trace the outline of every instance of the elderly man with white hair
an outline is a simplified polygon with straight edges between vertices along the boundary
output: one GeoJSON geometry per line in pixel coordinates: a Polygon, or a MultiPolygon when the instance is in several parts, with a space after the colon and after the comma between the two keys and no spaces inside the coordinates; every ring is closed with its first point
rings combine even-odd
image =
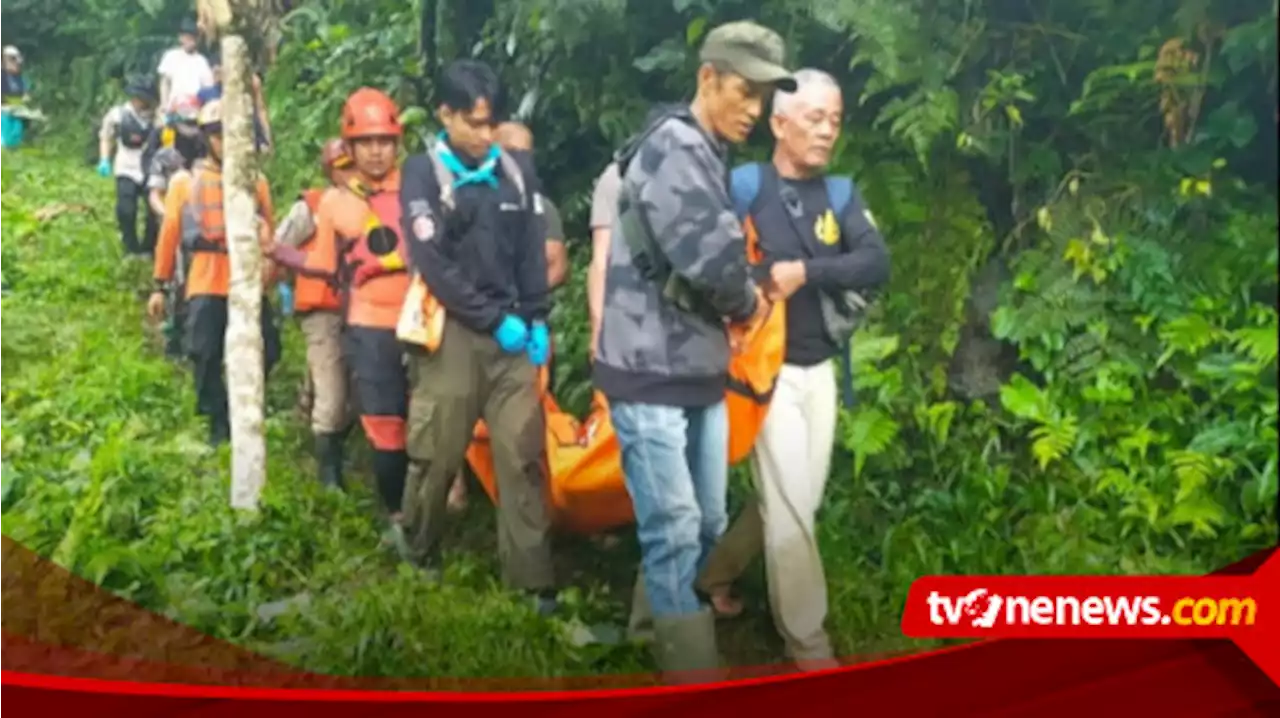
{"type": "Polygon", "coordinates": [[[825,574],[816,539],[815,518],[827,481],[838,410],[835,358],[848,355],[848,341],[864,302],[888,282],[889,252],[852,179],[826,174],[841,127],[843,108],[840,86],[824,71],[805,69],[795,72],[796,91],[775,93],[770,123],[776,142],[771,163],[739,165],[732,174],[731,193],[740,216],[757,237],[769,278],[766,287],[771,300],[785,302],[785,357],[750,461],[758,495],[728,531],[700,577],[700,589],[712,595],[721,594],[763,548],[772,613],[790,659],[803,669],[811,670],[837,666],[824,625],[827,613],[825,574]]]}

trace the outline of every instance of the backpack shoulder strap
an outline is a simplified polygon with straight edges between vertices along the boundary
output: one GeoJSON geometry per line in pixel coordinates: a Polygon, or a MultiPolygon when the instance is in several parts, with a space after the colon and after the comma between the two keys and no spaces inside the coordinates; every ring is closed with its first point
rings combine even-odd
{"type": "Polygon", "coordinates": [[[838,219],[853,197],[856,191],[851,178],[844,176],[827,176],[825,181],[829,200],[832,210],[838,219]]]}
{"type": "Polygon", "coordinates": [[[521,206],[528,206],[524,172],[521,167],[514,157],[504,150],[500,150],[500,161],[503,173],[512,179],[516,185],[521,198],[521,206]]]}
{"type": "Polygon", "coordinates": [[[670,119],[677,119],[689,123],[694,122],[687,109],[671,110],[664,112],[654,119],[626,141],[622,147],[615,152],[613,158],[618,168],[620,176],[625,176],[629,163],[633,159],[650,135],[670,119]]]}
{"type": "Polygon", "coordinates": [[[440,157],[434,142],[426,148],[426,153],[433,167],[440,193],[441,208],[446,212],[452,211],[455,207],[453,185],[456,178],[453,172],[448,168],[440,157]]]}
{"type": "Polygon", "coordinates": [[[745,220],[760,190],[761,178],[761,168],[759,163],[748,163],[734,168],[730,176],[730,196],[733,203],[735,212],[740,221],[745,220]]]}

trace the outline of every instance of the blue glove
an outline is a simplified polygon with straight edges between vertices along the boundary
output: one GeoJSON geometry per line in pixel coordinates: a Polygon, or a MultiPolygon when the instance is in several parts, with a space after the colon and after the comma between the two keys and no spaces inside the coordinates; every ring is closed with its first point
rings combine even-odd
{"type": "Polygon", "coordinates": [[[527,345],[527,353],[530,360],[535,366],[541,367],[547,363],[549,356],[550,342],[548,330],[544,322],[536,321],[533,325],[527,345]]]}
{"type": "Polygon", "coordinates": [[[277,292],[280,303],[283,316],[292,316],[294,309],[294,293],[292,287],[282,283],[277,285],[277,292]]]}
{"type": "Polygon", "coordinates": [[[112,168],[110,159],[102,158],[97,167],[97,172],[100,176],[105,178],[110,176],[112,168]]]}
{"type": "Polygon", "coordinates": [[[517,316],[507,314],[492,335],[503,350],[508,353],[517,353],[525,349],[529,336],[528,328],[523,320],[517,316]]]}

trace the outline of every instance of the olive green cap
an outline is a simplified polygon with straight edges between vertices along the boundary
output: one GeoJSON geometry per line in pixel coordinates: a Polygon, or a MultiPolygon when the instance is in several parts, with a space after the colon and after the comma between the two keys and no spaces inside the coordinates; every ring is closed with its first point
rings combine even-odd
{"type": "Polygon", "coordinates": [[[736,21],[717,26],[709,32],[704,41],[699,58],[704,62],[713,62],[727,70],[752,82],[772,84],[786,92],[793,92],[796,88],[796,82],[791,71],[784,66],[785,56],[785,43],[779,34],[752,21],[736,21]]]}

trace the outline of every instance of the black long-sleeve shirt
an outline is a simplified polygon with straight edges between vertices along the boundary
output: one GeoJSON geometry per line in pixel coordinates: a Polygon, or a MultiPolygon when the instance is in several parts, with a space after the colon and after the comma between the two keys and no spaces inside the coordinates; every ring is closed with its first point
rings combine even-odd
{"type": "Polygon", "coordinates": [[[445,213],[440,200],[440,189],[431,159],[425,153],[410,157],[403,166],[401,191],[404,231],[413,263],[448,314],[477,332],[491,333],[508,313],[516,314],[528,322],[547,319],[549,304],[542,209],[537,196],[541,186],[527,153],[512,154],[521,167],[526,199],[523,207],[517,184],[503,173],[503,163],[494,171],[499,180],[496,188],[486,184],[468,184],[454,189],[454,210],[445,213]]]}
{"type": "Polygon", "coordinates": [[[838,217],[831,211],[824,178],[819,177],[805,180],[776,180],[780,184],[765,183],[763,187],[773,186],[773,192],[759,206],[757,220],[766,261],[801,260],[805,265],[806,283],[787,302],[786,323],[786,362],[809,367],[829,359],[840,351],[824,329],[820,292],[850,290],[864,293],[877,291],[887,284],[890,272],[890,256],[885,240],[874,224],[861,196],[856,190],[838,217]],[[799,218],[791,220],[783,190],[788,189],[799,203],[799,218]]]}

